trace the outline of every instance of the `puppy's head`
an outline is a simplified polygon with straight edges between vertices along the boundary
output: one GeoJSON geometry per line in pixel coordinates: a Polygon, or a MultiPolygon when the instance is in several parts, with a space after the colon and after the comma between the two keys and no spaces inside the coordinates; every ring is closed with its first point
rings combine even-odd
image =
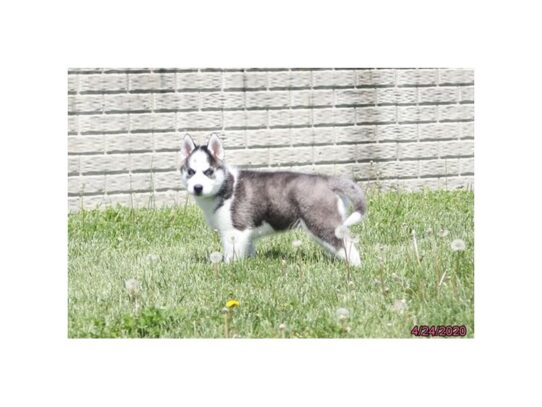
{"type": "Polygon", "coordinates": [[[206,146],[200,146],[196,145],[190,136],[186,135],[183,141],[181,149],[181,180],[188,192],[196,196],[209,197],[215,196],[220,190],[225,179],[224,156],[224,150],[221,142],[216,134],[212,134],[210,137],[206,146]]]}

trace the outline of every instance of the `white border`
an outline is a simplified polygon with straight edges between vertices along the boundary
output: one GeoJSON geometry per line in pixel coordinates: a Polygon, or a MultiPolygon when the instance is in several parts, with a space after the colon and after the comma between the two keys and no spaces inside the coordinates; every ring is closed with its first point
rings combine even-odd
{"type": "Polygon", "coordinates": [[[540,363],[539,338],[540,263],[538,259],[540,225],[538,189],[539,149],[528,141],[539,139],[540,89],[536,39],[541,37],[537,12],[521,1],[510,5],[466,1],[442,2],[313,2],[274,1],[266,3],[230,1],[183,6],[178,2],[107,2],[99,0],[80,4],[45,2],[4,6],[2,87],[3,137],[2,175],[4,195],[2,201],[4,246],[1,269],[2,349],[2,405],[167,405],[175,404],[290,405],[335,405],[365,401],[369,405],[471,404],[527,405],[538,396],[535,370],[540,363]],[[202,67],[289,66],[474,67],[476,78],[476,340],[301,340],[297,341],[149,340],[67,340],[66,317],[66,68],[102,66],[193,66],[202,67]]]}

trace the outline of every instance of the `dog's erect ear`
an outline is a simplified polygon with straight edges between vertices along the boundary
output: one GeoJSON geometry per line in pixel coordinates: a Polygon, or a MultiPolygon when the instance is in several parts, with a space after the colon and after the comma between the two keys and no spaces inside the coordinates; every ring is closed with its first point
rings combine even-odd
{"type": "Polygon", "coordinates": [[[215,158],[216,159],[221,161],[224,160],[224,149],[221,141],[216,133],[212,133],[210,137],[207,146],[207,148],[215,158]]]}
{"type": "Polygon", "coordinates": [[[186,134],[183,141],[181,148],[181,162],[184,162],[195,148],[196,147],[190,135],[186,134]]]}

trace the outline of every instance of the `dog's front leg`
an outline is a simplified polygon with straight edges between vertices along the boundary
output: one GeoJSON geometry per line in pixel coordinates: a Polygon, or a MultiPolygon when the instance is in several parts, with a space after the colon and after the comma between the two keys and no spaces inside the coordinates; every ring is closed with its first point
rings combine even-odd
{"type": "Polygon", "coordinates": [[[245,258],[249,254],[251,245],[250,233],[247,231],[240,231],[236,229],[226,231],[221,234],[221,238],[224,250],[224,258],[226,263],[236,260],[245,258]]]}

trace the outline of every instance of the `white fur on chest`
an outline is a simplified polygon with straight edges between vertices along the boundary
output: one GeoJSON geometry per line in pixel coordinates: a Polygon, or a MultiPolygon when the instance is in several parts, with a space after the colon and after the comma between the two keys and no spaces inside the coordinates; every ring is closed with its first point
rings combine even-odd
{"type": "Polygon", "coordinates": [[[212,229],[216,229],[220,231],[226,231],[232,229],[233,227],[231,211],[232,198],[224,201],[220,208],[216,209],[219,203],[216,199],[195,198],[199,207],[203,210],[205,218],[208,224],[212,229]]]}

